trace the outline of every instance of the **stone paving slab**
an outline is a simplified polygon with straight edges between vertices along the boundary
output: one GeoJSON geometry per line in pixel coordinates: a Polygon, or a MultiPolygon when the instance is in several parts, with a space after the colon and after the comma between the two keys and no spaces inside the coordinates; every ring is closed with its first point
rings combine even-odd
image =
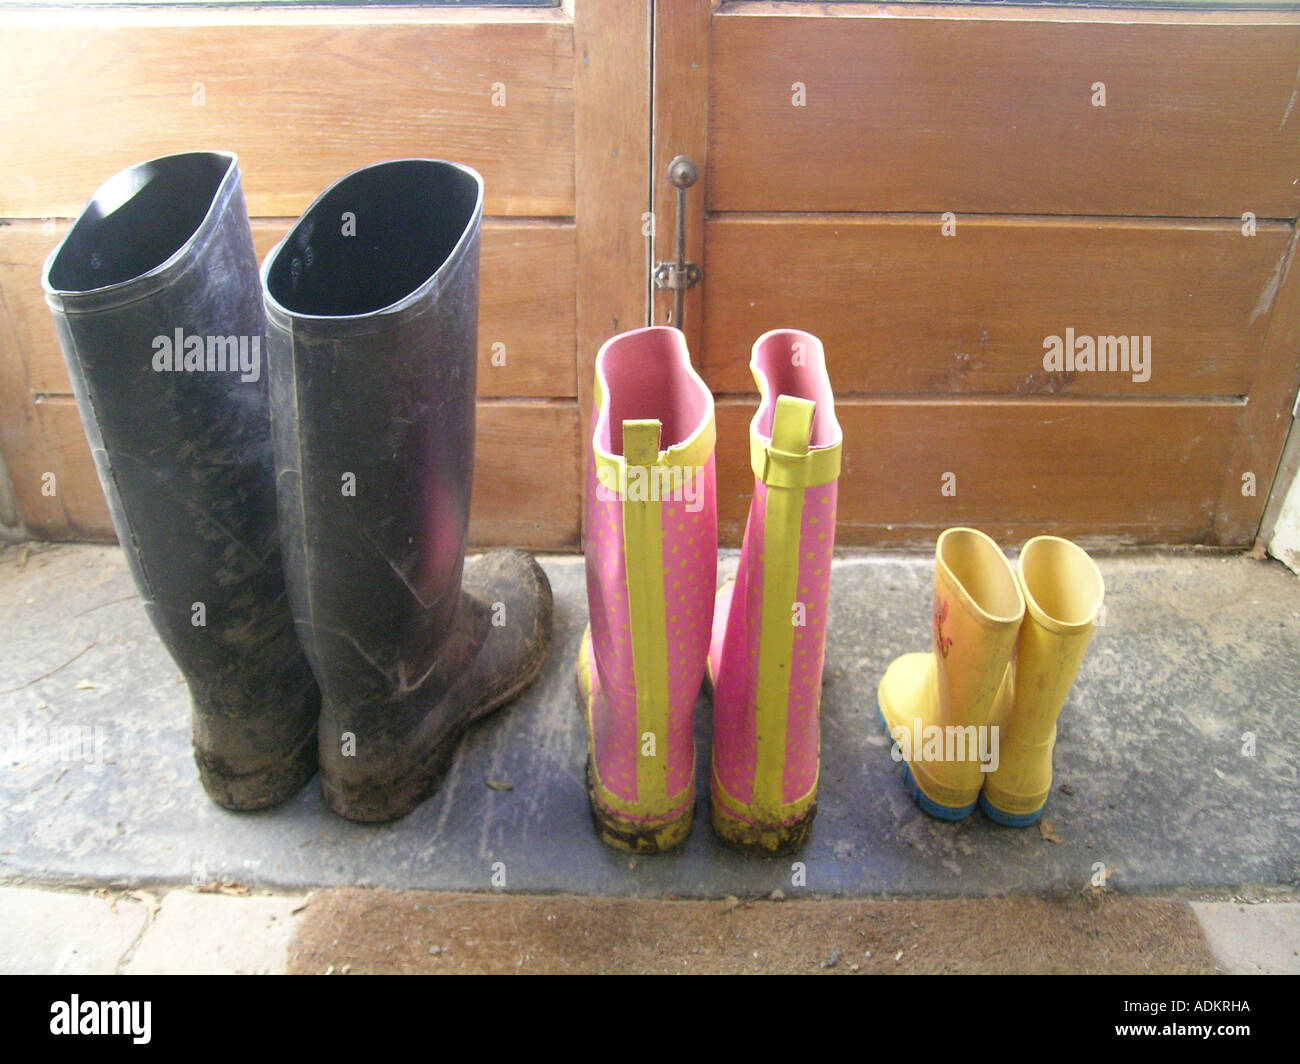
{"type": "Polygon", "coordinates": [[[1243,904],[1232,902],[1193,902],[1191,907],[1199,922],[1208,944],[1221,968],[1234,974],[1300,974],[1300,903],[1243,904]]]}
{"type": "Polygon", "coordinates": [[[158,912],[123,969],[128,974],[280,974],[285,971],[290,943],[303,900],[295,896],[231,896],[180,891],[166,893],[158,912]]]}
{"type": "Polygon", "coordinates": [[[147,903],[120,897],[98,897],[86,892],[72,893],[0,887],[0,974],[42,974],[99,975],[116,973],[121,961],[141,936],[150,920],[147,903]]]}

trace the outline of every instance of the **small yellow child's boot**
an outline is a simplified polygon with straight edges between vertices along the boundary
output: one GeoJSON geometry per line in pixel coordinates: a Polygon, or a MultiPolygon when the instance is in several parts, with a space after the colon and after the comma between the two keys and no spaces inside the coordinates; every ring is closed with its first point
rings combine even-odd
{"type": "Polygon", "coordinates": [[[1020,554],[1016,572],[1027,608],[1020,630],[1013,664],[1008,668],[989,723],[998,726],[999,756],[997,768],[987,774],[980,798],[980,807],[989,818],[1004,826],[1025,827],[1039,820],[1052,785],[1052,758],[1058,717],[1084,658],[1103,599],[1104,583],[1098,567],[1082,549],[1066,539],[1042,535],[1027,541],[1020,554]]]}
{"type": "Polygon", "coordinates": [[[941,534],[936,545],[936,571],[932,621],[932,653],[905,654],[890,665],[877,689],[881,719],[895,744],[893,757],[904,762],[905,787],[923,810],[938,818],[954,820],[967,816],[975,807],[984,779],[982,757],[991,755],[986,724],[1016,641],[1025,606],[1016,577],[996,543],[985,534],[970,528],[951,528],[941,534]]]}

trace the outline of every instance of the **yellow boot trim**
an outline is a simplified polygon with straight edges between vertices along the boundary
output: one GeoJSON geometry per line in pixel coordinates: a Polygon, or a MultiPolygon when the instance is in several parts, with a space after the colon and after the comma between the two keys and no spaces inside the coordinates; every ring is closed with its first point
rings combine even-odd
{"type": "MultiPolygon", "coordinates": [[[[716,443],[716,421],[711,406],[709,414],[690,437],[662,452],[658,452],[658,438],[655,443],[656,457],[649,464],[667,472],[671,476],[680,476],[684,483],[701,472],[714,451],[716,443]]],[[[627,445],[625,439],[623,456],[604,450],[592,440],[598,485],[611,493],[617,493],[619,498],[625,498],[628,479],[627,445]]],[[[596,374],[594,384],[593,407],[600,411],[606,402],[600,374],[596,374]]],[[[704,388],[703,381],[691,370],[691,377],[704,388]]]]}
{"type": "MultiPolygon", "coordinates": [[[[647,498],[636,500],[624,495],[622,506],[625,568],[637,710],[637,805],[644,816],[667,812],[668,738],[669,700],[666,604],[663,583],[663,552],[661,503],[647,498]],[[650,755],[645,752],[647,746],[653,746],[650,755]]],[[[658,420],[628,420],[623,423],[623,452],[629,475],[636,469],[654,470],[658,465],[661,424],[658,420]]]]}
{"type": "Polygon", "coordinates": [[[782,403],[807,403],[810,409],[808,429],[811,436],[811,418],[815,405],[813,401],[782,395],[777,398],[777,407],[773,422],[773,436],[770,443],[758,432],[752,428],[750,441],[751,467],[756,477],[769,487],[799,489],[828,484],[838,479],[841,465],[842,441],[828,447],[810,450],[806,436],[801,449],[791,450],[778,442],[778,424],[782,403]]]}
{"type": "Polygon", "coordinates": [[[786,755],[789,691],[794,653],[793,607],[798,593],[798,555],[805,488],[786,483],[783,473],[807,455],[815,404],[809,400],[780,395],[774,413],[772,443],[766,452],[777,460],[766,463],[768,472],[776,472],[773,484],[768,482],[763,527],[762,610],[755,705],[756,723],[756,762],[750,814],[763,821],[783,820],[783,780],[786,755]]]}

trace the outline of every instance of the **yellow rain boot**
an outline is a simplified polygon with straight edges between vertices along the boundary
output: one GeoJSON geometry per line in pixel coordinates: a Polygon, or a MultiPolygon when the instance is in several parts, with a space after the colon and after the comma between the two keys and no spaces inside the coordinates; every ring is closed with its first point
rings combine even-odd
{"type": "Polygon", "coordinates": [[[1027,608],[1018,637],[1014,661],[1007,673],[989,722],[999,728],[999,764],[985,778],[979,806],[989,818],[1004,826],[1025,827],[1039,820],[1052,785],[1052,757],[1056,734],[1056,721],[1073,684],[1090,641],[1104,595],[1104,583],[1098,567],[1082,549],[1066,539],[1042,535],[1026,542],[1015,569],[1027,608]]]}
{"type": "Polygon", "coordinates": [[[890,664],[878,688],[878,703],[883,724],[895,743],[892,756],[903,761],[905,787],[925,812],[953,821],[967,816],[975,807],[984,779],[982,754],[991,760],[994,751],[986,725],[1015,644],[1025,606],[1016,577],[996,543],[985,534],[967,527],[944,530],[937,541],[931,652],[906,654],[890,664]]]}

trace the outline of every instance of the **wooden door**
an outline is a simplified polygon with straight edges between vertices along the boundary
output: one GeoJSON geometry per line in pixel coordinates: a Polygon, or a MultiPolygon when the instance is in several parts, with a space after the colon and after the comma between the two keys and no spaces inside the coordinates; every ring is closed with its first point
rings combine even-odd
{"type": "MultiPolygon", "coordinates": [[[[1045,530],[1097,543],[1252,543],[1279,459],[1300,377],[1300,271],[1291,268],[1300,202],[1300,15],[1293,11],[1172,10],[656,0],[654,32],[655,217],[672,219],[671,190],[661,177],[674,154],[688,154],[703,168],[689,201],[690,256],[706,273],[686,299],[685,324],[698,364],[719,400],[719,502],[724,541],[738,542],[751,489],[744,439],[756,395],[747,368],[749,345],[770,327],[803,327],[824,339],[846,440],[838,532],[840,544],[929,544],[946,525],[972,523],[1009,544],[1045,530]],[[1123,336],[1150,345],[1149,366],[1122,372],[1053,363],[1051,343],[1123,336]]],[[[672,224],[658,225],[657,257],[671,258],[672,224]]],[[[671,319],[671,301],[656,294],[655,321],[671,319]]]]}
{"type": "Polygon", "coordinates": [[[595,348],[609,331],[645,321],[648,249],[640,227],[649,205],[650,7],[621,0],[559,0],[543,7],[271,8],[6,8],[0,11],[0,159],[0,447],[24,524],[35,537],[104,540],[113,534],[40,284],[41,263],[100,182],[122,167],[164,153],[215,147],[238,152],[257,249],[263,256],[323,188],[356,166],[387,158],[430,155],[466,162],[484,174],[487,192],[482,249],[477,460],[471,543],[576,550],[580,536],[579,398],[588,391],[595,348]]]}

